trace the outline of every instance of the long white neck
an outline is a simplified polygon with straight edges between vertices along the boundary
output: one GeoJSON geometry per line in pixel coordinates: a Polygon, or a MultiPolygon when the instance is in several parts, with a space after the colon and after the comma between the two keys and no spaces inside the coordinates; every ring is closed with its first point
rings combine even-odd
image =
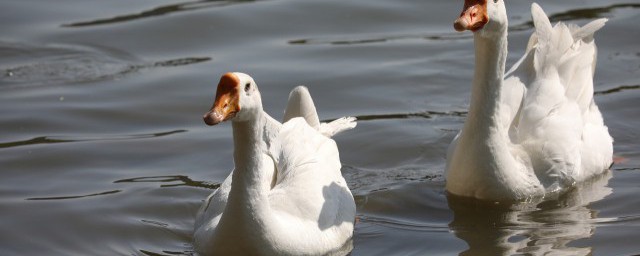
{"type": "Polygon", "coordinates": [[[501,32],[495,32],[494,36],[488,38],[476,32],[474,36],[475,54],[475,71],[472,90],[470,106],[468,116],[464,126],[464,130],[469,131],[474,131],[472,137],[481,138],[491,138],[496,129],[500,131],[499,125],[500,121],[500,106],[499,101],[501,96],[507,53],[507,33],[506,28],[501,32]]]}
{"type": "Polygon", "coordinates": [[[263,225],[261,216],[256,215],[269,212],[269,204],[267,196],[271,181],[264,170],[268,163],[264,158],[267,151],[267,146],[263,136],[265,132],[265,126],[268,117],[263,111],[259,111],[256,118],[246,121],[232,121],[234,146],[234,161],[235,167],[232,178],[232,185],[225,212],[233,216],[242,215],[260,223],[244,223],[252,225],[263,225]]]}

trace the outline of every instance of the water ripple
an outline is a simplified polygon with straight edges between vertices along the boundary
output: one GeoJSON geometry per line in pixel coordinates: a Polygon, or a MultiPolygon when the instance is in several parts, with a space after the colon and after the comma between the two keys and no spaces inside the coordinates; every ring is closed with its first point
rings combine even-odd
{"type": "Polygon", "coordinates": [[[106,80],[111,80],[147,69],[175,67],[210,61],[211,57],[187,57],[156,61],[142,61],[131,54],[120,50],[102,47],[92,47],[81,45],[62,45],[58,44],[36,45],[24,43],[6,42],[0,41],[0,53],[3,57],[0,61],[0,89],[13,88],[13,87],[66,84],[74,84],[106,80]]]}
{"type": "Polygon", "coordinates": [[[640,171],[640,167],[630,167],[626,168],[615,168],[612,170],[619,171],[640,171]]]}
{"type": "MultiPolygon", "coordinates": [[[[549,18],[551,22],[568,21],[583,19],[594,19],[598,18],[611,17],[610,13],[617,9],[640,8],[640,4],[626,3],[621,3],[608,6],[600,7],[577,9],[567,11],[550,15],[549,18]]],[[[528,21],[528,22],[510,27],[509,29],[515,31],[526,30],[534,27],[533,21],[528,21]]]]}
{"type": "Polygon", "coordinates": [[[623,85],[613,88],[601,91],[598,91],[594,92],[594,95],[604,95],[616,93],[628,90],[635,90],[640,89],[640,85],[623,85]]]}
{"type": "MultiPolygon", "coordinates": [[[[376,192],[389,190],[391,188],[410,182],[428,182],[435,185],[444,183],[444,177],[441,171],[435,170],[428,170],[421,166],[407,166],[383,169],[369,169],[343,164],[342,169],[343,175],[347,181],[349,187],[358,201],[358,196],[376,192]]],[[[366,198],[359,198],[365,201],[366,198]]]]}
{"type": "Polygon", "coordinates": [[[288,41],[289,44],[294,45],[354,45],[376,43],[380,43],[392,41],[405,40],[415,40],[415,39],[431,41],[449,41],[454,40],[469,39],[473,38],[472,34],[462,33],[442,33],[444,34],[424,35],[404,35],[388,36],[370,37],[354,38],[332,39],[321,39],[316,38],[298,39],[288,41]]]}
{"type": "MultiPolygon", "coordinates": [[[[371,37],[349,38],[333,39],[311,38],[289,40],[288,43],[292,45],[353,45],[379,43],[402,40],[412,40],[419,39],[431,41],[442,41],[463,40],[472,39],[474,35],[467,33],[442,33],[430,35],[399,35],[371,37]]],[[[630,4],[619,4],[603,7],[590,8],[570,10],[565,12],[554,14],[549,17],[552,22],[563,21],[568,21],[582,19],[593,19],[597,18],[608,17],[610,13],[617,9],[632,8],[640,8],[640,4],[630,4]]],[[[527,22],[509,27],[509,31],[518,31],[527,30],[534,27],[532,20],[527,22]]]]}
{"type": "Polygon", "coordinates": [[[124,179],[114,181],[114,183],[164,183],[179,182],[172,184],[163,184],[159,187],[174,187],[183,186],[204,188],[213,190],[218,188],[221,185],[218,183],[211,183],[203,181],[196,181],[186,176],[182,175],[170,175],[166,176],[158,176],[140,177],[124,179]]]}
{"type": "MultiPolygon", "coordinates": [[[[154,62],[156,63],[151,63],[146,65],[147,67],[175,67],[194,64],[209,61],[213,58],[207,57],[188,57],[186,58],[181,58],[162,61],[154,62]]],[[[141,65],[144,67],[145,65],[141,65]]]]}
{"type": "Polygon", "coordinates": [[[377,217],[360,215],[358,218],[361,222],[366,222],[378,225],[394,228],[406,230],[418,231],[437,232],[449,232],[449,227],[445,225],[440,225],[417,223],[418,222],[407,221],[377,217]]]}
{"type": "Polygon", "coordinates": [[[179,12],[203,9],[207,8],[227,6],[232,5],[249,2],[255,2],[255,0],[238,0],[234,1],[220,0],[198,0],[200,1],[195,1],[177,4],[161,6],[148,10],[133,14],[128,14],[107,18],[88,21],[76,22],[68,24],[63,24],[62,27],[79,27],[103,25],[117,23],[126,22],[146,18],[165,15],[179,12]]]}
{"type": "Polygon", "coordinates": [[[640,4],[635,3],[622,3],[603,7],[588,8],[580,9],[570,10],[566,12],[554,14],[549,17],[551,21],[564,21],[582,19],[594,19],[599,18],[608,17],[610,13],[617,9],[636,8],[640,8],[640,4]]]}
{"type": "Polygon", "coordinates": [[[161,253],[158,253],[146,250],[140,249],[142,250],[139,250],[142,254],[150,256],[165,256],[178,255],[182,255],[189,256],[196,255],[194,251],[186,251],[180,252],[168,251],[166,250],[161,253]]]}
{"type": "MultiPolygon", "coordinates": [[[[468,111],[422,111],[424,112],[404,113],[376,114],[366,115],[359,115],[353,116],[359,121],[373,121],[384,120],[403,119],[422,118],[427,119],[431,119],[437,117],[466,117],[468,111]]],[[[628,90],[635,90],[640,89],[640,85],[622,85],[610,89],[599,91],[594,92],[594,95],[606,95],[620,92],[628,90]]],[[[337,119],[327,119],[325,120],[321,120],[321,122],[331,122],[337,119]]]]}
{"type": "MultiPolygon", "coordinates": [[[[379,114],[365,115],[359,115],[353,116],[359,121],[373,121],[382,120],[405,119],[418,118],[431,119],[437,117],[465,117],[467,113],[466,111],[449,111],[445,112],[437,111],[423,111],[425,112],[405,113],[379,114]]],[[[328,119],[327,120],[323,120],[320,122],[331,122],[337,119],[328,119]]]]}
{"type": "Polygon", "coordinates": [[[173,130],[173,131],[144,134],[125,135],[106,137],[102,136],[98,137],[74,138],[69,138],[50,136],[42,136],[27,140],[0,143],[0,148],[8,148],[41,144],[48,144],[63,143],[78,142],[101,141],[111,141],[126,140],[141,139],[154,138],[161,137],[185,132],[188,130],[173,130]]]}
{"type": "Polygon", "coordinates": [[[630,222],[636,222],[640,221],[640,215],[632,215],[628,216],[622,216],[610,218],[601,218],[595,219],[595,223],[600,224],[624,224],[630,222]]]}
{"type": "Polygon", "coordinates": [[[74,199],[92,197],[106,195],[108,195],[118,193],[123,191],[121,190],[111,190],[111,191],[89,194],[85,195],[69,196],[47,197],[45,197],[27,198],[26,200],[61,200],[74,199]]]}
{"type": "Polygon", "coordinates": [[[155,226],[164,228],[169,227],[169,224],[163,222],[151,220],[148,220],[142,219],[141,222],[155,226]]]}

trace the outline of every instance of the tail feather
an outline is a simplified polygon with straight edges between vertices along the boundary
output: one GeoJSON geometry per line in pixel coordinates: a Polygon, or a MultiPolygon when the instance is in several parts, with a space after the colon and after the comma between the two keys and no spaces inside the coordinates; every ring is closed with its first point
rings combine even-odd
{"type": "Polygon", "coordinates": [[[530,40],[528,48],[535,48],[534,67],[538,74],[544,76],[558,76],[565,89],[565,95],[569,99],[577,102],[582,110],[586,111],[592,98],[593,88],[592,78],[595,70],[596,60],[596,48],[593,39],[594,33],[603,27],[608,19],[601,19],[595,20],[581,27],[573,24],[568,25],[561,22],[552,27],[549,19],[542,9],[538,4],[533,3],[531,11],[536,31],[530,40]]]}
{"type": "Polygon", "coordinates": [[[536,33],[539,41],[546,42],[550,41],[550,36],[552,33],[552,26],[549,19],[544,11],[537,3],[533,3],[531,9],[534,25],[536,29],[536,33]]]}
{"type": "Polygon", "coordinates": [[[313,128],[329,138],[337,134],[355,127],[357,123],[355,117],[343,117],[328,123],[320,123],[313,100],[308,90],[305,86],[298,86],[291,91],[283,120],[283,124],[290,120],[297,117],[301,117],[313,128]]]}
{"type": "Polygon", "coordinates": [[[574,41],[570,29],[562,23],[559,23],[553,28],[549,19],[541,7],[537,3],[533,3],[531,8],[532,16],[535,28],[535,33],[537,38],[536,55],[534,62],[535,69],[539,72],[545,72],[549,70],[549,68],[554,66],[565,57],[566,50],[570,48],[574,41]]]}
{"type": "Polygon", "coordinates": [[[355,117],[343,117],[328,123],[322,123],[321,122],[319,132],[328,137],[332,137],[337,134],[342,132],[348,130],[355,128],[357,124],[356,119],[355,117]]]}
{"type": "Polygon", "coordinates": [[[577,40],[582,40],[586,42],[589,42],[593,40],[593,36],[595,32],[602,28],[606,23],[609,20],[605,18],[595,20],[581,27],[577,26],[576,26],[572,29],[572,33],[574,40],[579,41],[577,40]]]}
{"type": "Polygon", "coordinates": [[[606,23],[609,19],[603,18],[601,19],[595,20],[581,27],[575,26],[572,30],[573,37],[577,42],[582,41],[588,44],[593,44],[594,49],[592,67],[592,74],[595,73],[595,69],[597,60],[597,48],[593,40],[593,36],[595,32],[602,28],[606,23]]]}
{"type": "Polygon", "coordinates": [[[290,93],[286,109],[284,115],[283,122],[286,122],[296,117],[303,117],[310,126],[317,130],[319,129],[320,125],[319,118],[313,101],[308,90],[305,86],[296,86],[290,93]]]}

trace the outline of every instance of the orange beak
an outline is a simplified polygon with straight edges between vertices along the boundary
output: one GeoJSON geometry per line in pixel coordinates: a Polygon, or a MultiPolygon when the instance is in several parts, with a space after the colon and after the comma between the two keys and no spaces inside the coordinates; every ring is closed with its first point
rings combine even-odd
{"type": "Polygon", "coordinates": [[[215,125],[233,118],[240,111],[239,100],[240,96],[238,90],[240,81],[233,73],[226,73],[221,78],[217,88],[215,100],[211,109],[203,117],[205,123],[210,126],[215,125]]]}
{"type": "Polygon", "coordinates": [[[459,18],[454,22],[454,26],[455,30],[461,32],[466,30],[470,30],[474,32],[482,29],[489,20],[487,13],[487,0],[465,0],[464,8],[459,18]]]}

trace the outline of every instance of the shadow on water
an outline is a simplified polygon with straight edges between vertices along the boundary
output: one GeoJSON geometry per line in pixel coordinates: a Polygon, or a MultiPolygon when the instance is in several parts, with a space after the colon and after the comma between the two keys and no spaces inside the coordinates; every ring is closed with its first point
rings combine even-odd
{"type": "Polygon", "coordinates": [[[447,196],[449,207],[454,211],[454,220],[448,225],[456,236],[467,243],[468,249],[459,255],[506,255],[521,254],[544,255],[548,254],[569,255],[588,255],[592,253],[592,247],[574,247],[569,244],[577,240],[591,237],[595,232],[596,226],[599,222],[608,220],[598,218],[598,212],[590,209],[589,204],[602,199],[611,194],[612,189],[606,186],[611,176],[610,171],[605,174],[595,178],[551,199],[541,199],[520,203],[502,203],[482,201],[468,198],[462,198],[451,195],[447,196]]]}
{"type": "Polygon", "coordinates": [[[56,137],[46,136],[38,137],[31,139],[27,140],[10,142],[0,143],[0,149],[4,148],[8,148],[41,144],[49,144],[64,143],[79,142],[102,141],[112,141],[127,140],[142,139],[162,137],[185,132],[188,130],[175,130],[173,131],[163,132],[147,134],[125,135],[108,137],[104,136],[97,137],[81,138],[72,138],[56,137]]]}
{"type": "Polygon", "coordinates": [[[223,0],[200,0],[177,4],[162,6],[149,10],[140,12],[140,13],[122,15],[110,18],[100,19],[89,21],[71,23],[61,25],[64,27],[79,27],[103,25],[124,22],[146,18],[165,15],[179,12],[202,9],[215,7],[219,7],[232,5],[251,2],[255,2],[255,0],[237,0],[233,1],[223,0]]]}

